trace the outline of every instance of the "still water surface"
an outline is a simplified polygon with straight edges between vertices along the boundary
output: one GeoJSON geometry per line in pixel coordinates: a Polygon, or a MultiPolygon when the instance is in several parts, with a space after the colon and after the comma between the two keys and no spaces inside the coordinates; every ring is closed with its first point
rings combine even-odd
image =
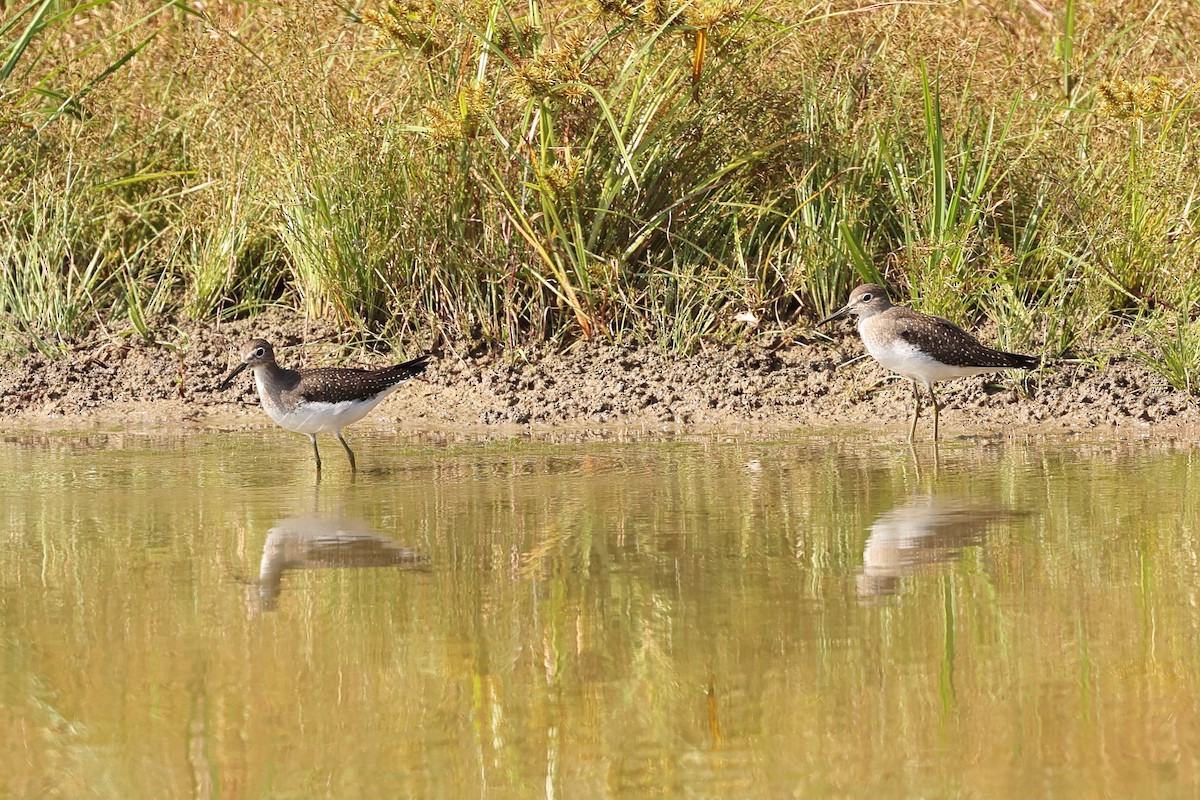
{"type": "Polygon", "coordinates": [[[1195,797],[1200,789],[1200,611],[1197,607],[1200,451],[1180,445],[1065,440],[1031,443],[949,442],[934,452],[860,438],[749,440],[724,436],[647,440],[566,436],[505,440],[364,433],[353,440],[364,469],[352,484],[338,448],[329,451],[323,483],[315,487],[308,445],[300,438],[268,430],[250,434],[10,436],[0,444],[0,796],[85,798],[630,797],[1195,797]]]}

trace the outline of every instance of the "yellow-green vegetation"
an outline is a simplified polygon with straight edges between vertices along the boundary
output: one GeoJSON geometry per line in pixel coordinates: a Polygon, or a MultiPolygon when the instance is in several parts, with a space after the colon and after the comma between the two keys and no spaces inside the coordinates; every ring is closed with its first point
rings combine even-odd
{"type": "Polygon", "coordinates": [[[370,0],[363,4],[35,2],[5,6],[0,32],[0,330],[5,344],[53,350],[91,328],[169,340],[171,314],[214,319],[281,303],[370,335],[393,339],[466,335],[512,346],[534,338],[622,337],[687,349],[703,337],[745,336],[742,311],[773,325],[805,323],[841,303],[851,284],[882,278],[908,294],[919,308],[971,323],[996,322],[1002,347],[1103,354],[1099,336],[1120,325],[1144,331],[1148,358],[1182,388],[1198,385],[1200,341],[1192,329],[1200,293],[1197,193],[1200,174],[1193,35],[1200,22],[1192,4],[1151,2],[789,2],[785,0],[521,0],[370,0]]]}

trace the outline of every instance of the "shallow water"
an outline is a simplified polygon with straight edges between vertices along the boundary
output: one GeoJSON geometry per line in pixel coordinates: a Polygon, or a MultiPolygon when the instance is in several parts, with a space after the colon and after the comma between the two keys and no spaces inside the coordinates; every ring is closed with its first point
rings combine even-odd
{"type": "Polygon", "coordinates": [[[504,441],[367,433],[353,438],[362,470],[352,484],[336,442],[325,442],[325,479],[315,486],[307,441],[274,430],[248,434],[9,436],[0,443],[0,791],[3,797],[757,797],[1194,797],[1200,789],[1200,611],[1197,607],[1200,459],[1191,446],[1073,440],[1027,443],[949,442],[933,450],[834,437],[760,441],[720,436],[651,441],[572,436],[504,441]]]}

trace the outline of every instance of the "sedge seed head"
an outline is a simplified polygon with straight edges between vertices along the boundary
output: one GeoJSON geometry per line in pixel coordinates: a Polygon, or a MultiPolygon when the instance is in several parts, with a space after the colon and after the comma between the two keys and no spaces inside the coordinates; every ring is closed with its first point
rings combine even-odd
{"type": "Polygon", "coordinates": [[[448,102],[441,104],[430,104],[423,107],[428,135],[437,144],[453,145],[474,137],[490,111],[489,86],[486,82],[476,82],[461,89],[448,102]]]}
{"type": "Polygon", "coordinates": [[[587,92],[581,87],[582,77],[581,57],[584,49],[584,39],[578,36],[570,36],[559,45],[541,50],[521,64],[507,76],[506,82],[513,95],[523,99],[559,100],[570,104],[581,103],[587,92]]]}
{"type": "Polygon", "coordinates": [[[541,184],[553,200],[557,200],[565,194],[572,192],[580,175],[580,162],[572,156],[571,148],[565,148],[557,161],[538,169],[538,173],[541,184]]]}
{"type": "Polygon", "coordinates": [[[542,30],[525,19],[515,21],[512,25],[502,25],[496,29],[492,40],[492,44],[507,54],[523,51],[527,52],[540,44],[543,37],[542,30]]]}
{"type": "Polygon", "coordinates": [[[643,3],[638,0],[594,0],[593,7],[600,16],[613,16],[627,20],[637,19],[641,13],[643,3]]]}
{"type": "Polygon", "coordinates": [[[464,137],[464,130],[459,118],[441,105],[428,104],[423,109],[427,134],[435,143],[445,145],[453,145],[462,141],[464,137]]]}
{"type": "Polygon", "coordinates": [[[433,0],[390,0],[378,10],[366,9],[360,14],[364,22],[397,47],[416,48],[427,51],[439,48],[445,44],[445,35],[441,28],[442,21],[433,0]]]}
{"type": "Polygon", "coordinates": [[[1164,78],[1155,76],[1136,83],[1130,83],[1118,77],[1097,85],[1098,102],[1097,111],[1103,115],[1122,120],[1141,119],[1158,112],[1169,102],[1170,95],[1164,78]]]}
{"type": "Polygon", "coordinates": [[[666,25],[673,27],[700,28],[712,30],[743,21],[748,13],[750,5],[746,0],[593,0],[593,7],[601,16],[614,16],[627,20],[635,20],[645,28],[656,28],[666,25]]]}
{"type": "Polygon", "coordinates": [[[747,11],[746,3],[742,0],[698,0],[700,1],[687,3],[681,13],[682,22],[691,27],[714,30],[741,22],[745,18],[747,11]]]}

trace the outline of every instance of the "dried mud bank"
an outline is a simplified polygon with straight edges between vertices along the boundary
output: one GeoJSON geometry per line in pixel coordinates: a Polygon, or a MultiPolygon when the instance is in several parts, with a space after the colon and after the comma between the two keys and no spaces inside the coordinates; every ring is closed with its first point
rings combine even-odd
{"type": "MultiPolygon", "coordinates": [[[[562,351],[472,354],[449,347],[440,352],[423,380],[410,382],[357,427],[450,428],[536,426],[757,430],[767,432],[869,425],[902,440],[911,399],[908,382],[891,379],[869,359],[843,364],[863,352],[856,336],[848,332],[833,344],[711,346],[687,358],[665,354],[656,348],[587,343],[562,351]]],[[[249,377],[222,394],[213,388],[235,362],[238,345],[255,335],[275,342],[285,365],[332,363],[338,349],[332,329],[277,312],[216,327],[183,324],[175,327],[174,346],[153,345],[134,338],[79,343],[65,360],[52,360],[36,354],[7,362],[0,373],[0,430],[156,427],[256,427],[270,423],[258,409],[249,377]]],[[[1113,359],[1105,368],[1063,362],[1024,379],[1001,376],[960,380],[941,386],[943,434],[996,436],[1093,430],[1200,438],[1200,407],[1192,397],[1175,390],[1140,363],[1113,359]]],[[[395,359],[382,353],[352,362],[364,366],[382,365],[395,359]]]]}

